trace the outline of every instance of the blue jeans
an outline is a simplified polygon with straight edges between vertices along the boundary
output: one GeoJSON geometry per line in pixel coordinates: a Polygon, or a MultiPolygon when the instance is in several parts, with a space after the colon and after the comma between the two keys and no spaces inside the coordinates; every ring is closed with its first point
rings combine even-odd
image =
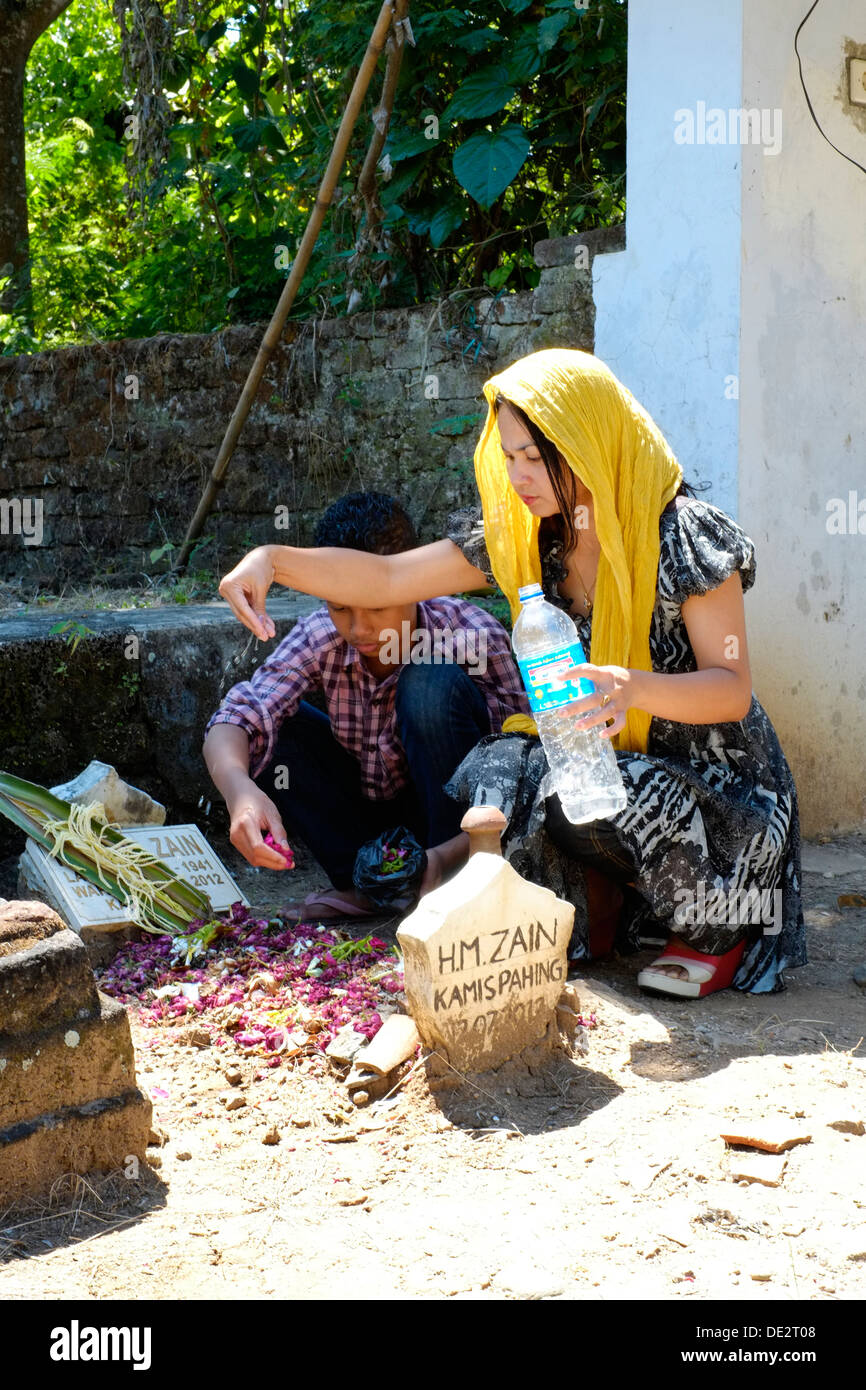
{"type": "Polygon", "coordinates": [[[301,838],[337,889],[351,889],[355,857],[362,844],[401,824],[410,829],[425,848],[435,845],[458,834],[462,808],[444,793],[443,786],[466,754],[490,729],[488,707],[476,683],[458,665],[404,665],[397,682],[395,704],[398,733],[408,761],[410,784],[389,800],[372,800],[362,793],[359,762],[335,739],[327,716],[306,702],[281,725],[271,762],[253,779],[278,807],[289,839],[301,838]],[[276,771],[287,767],[288,779],[276,771]]]}

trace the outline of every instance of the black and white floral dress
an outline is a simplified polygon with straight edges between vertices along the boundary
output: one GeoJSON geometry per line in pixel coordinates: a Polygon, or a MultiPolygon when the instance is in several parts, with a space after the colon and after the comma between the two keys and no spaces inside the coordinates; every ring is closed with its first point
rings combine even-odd
{"type": "MultiPolygon", "coordinates": [[[[619,750],[616,757],[629,798],[626,808],[603,825],[614,831],[635,888],[628,897],[621,943],[636,945],[640,936],[667,928],[698,951],[720,955],[746,934],[747,946],[733,986],[759,994],[784,989],[783,969],[806,963],[805,935],[800,892],[800,838],[797,796],[793,778],[770,719],[755,696],[744,720],[716,725],[687,725],[652,717],[646,754],[619,750]]],[[[547,886],[576,905],[572,959],[589,957],[585,885],[579,859],[556,847],[545,826],[550,808],[538,790],[548,765],[538,739],[523,733],[485,737],[461,763],[445,790],[464,805],[497,804],[509,820],[502,851],[524,877],[547,886]]],[[[754,544],[731,518],[711,504],[689,497],[669,506],[660,518],[660,554],[656,602],[649,635],[652,670],[674,675],[698,669],[680,609],[686,598],[707,593],[739,570],[744,592],[755,582],[754,544]]],[[[479,511],[470,507],[451,516],[447,534],[494,584],[479,511]]],[[[541,541],[542,586],[549,601],[570,612],[570,601],[559,596],[557,585],[565,578],[560,541],[541,541]]],[[[591,618],[573,614],[587,658],[591,647],[591,618]]]]}

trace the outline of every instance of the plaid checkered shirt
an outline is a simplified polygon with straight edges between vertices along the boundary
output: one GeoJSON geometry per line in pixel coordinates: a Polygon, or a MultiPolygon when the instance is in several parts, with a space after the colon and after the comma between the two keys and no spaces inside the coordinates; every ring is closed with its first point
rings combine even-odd
{"type": "MultiPolygon", "coordinates": [[[[410,782],[407,760],[398,735],[395,710],[395,693],[401,667],[379,680],[369,671],[358,651],[339,636],[324,607],[301,619],[251,678],[232,687],[208,723],[206,732],[217,723],[235,723],[248,733],[250,744],[250,775],[255,777],[272,761],[280,724],[294,714],[307,691],[322,689],[334,737],[360,762],[362,792],[371,800],[389,800],[410,782]]],[[[434,654],[439,634],[453,634],[453,656],[463,656],[457,634],[465,631],[465,660],[456,661],[480,687],[488,709],[492,734],[500,732],[503,721],[511,714],[530,711],[506,629],[487,612],[466,601],[445,596],[417,603],[417,620],[411,635],[426,630],[434,654]]],[[[402,660],[411,659],[412,645],[402,660]]]]}

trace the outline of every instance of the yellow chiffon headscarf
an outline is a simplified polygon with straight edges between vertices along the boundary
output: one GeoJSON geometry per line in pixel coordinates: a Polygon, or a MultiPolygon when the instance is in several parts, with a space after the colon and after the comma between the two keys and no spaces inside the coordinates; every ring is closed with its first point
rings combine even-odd
{"type": "MultiPolygon", "coordinates": [[[[520,609],[518,588],[541,579],[538,539],[539,518],[533,515],[510,485],[492,401],[498,393],[518,407],[543,431],[592,495],[596,530],[601,549],[594,601],[590,661],[597,665],[614,664],[633,669],[650,670],[649,631],[656,595],[659,554],[659,517],[682,482],[682,469],[655,422],[603,362],[591,354],[571,349],[550,349],[524,357],[485,383],[488,416],[473,459],[483,509],[485,537],[494,575],[508,599],[513,620],[520,609]]],[[[648,713],[630,708],[624,729],[613,741],[617,748],[646,751],[650,720],[648,713]]],[[[507,730],[536,728],[525,716],[512,716],[503,727],[507,730]]]]}

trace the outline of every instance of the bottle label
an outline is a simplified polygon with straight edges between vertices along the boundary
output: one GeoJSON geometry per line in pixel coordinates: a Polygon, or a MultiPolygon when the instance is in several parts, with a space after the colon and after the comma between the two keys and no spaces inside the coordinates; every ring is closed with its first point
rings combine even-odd
{"type": "Polygon", "coordinates": [[[533,714],[561,707],[594,692],[595,687],[589,679],[563,680],[563,673],[572,667],[585,663],[586,657],[579,641],[548,652],[518,660],[518,664],[533,714]]]}

